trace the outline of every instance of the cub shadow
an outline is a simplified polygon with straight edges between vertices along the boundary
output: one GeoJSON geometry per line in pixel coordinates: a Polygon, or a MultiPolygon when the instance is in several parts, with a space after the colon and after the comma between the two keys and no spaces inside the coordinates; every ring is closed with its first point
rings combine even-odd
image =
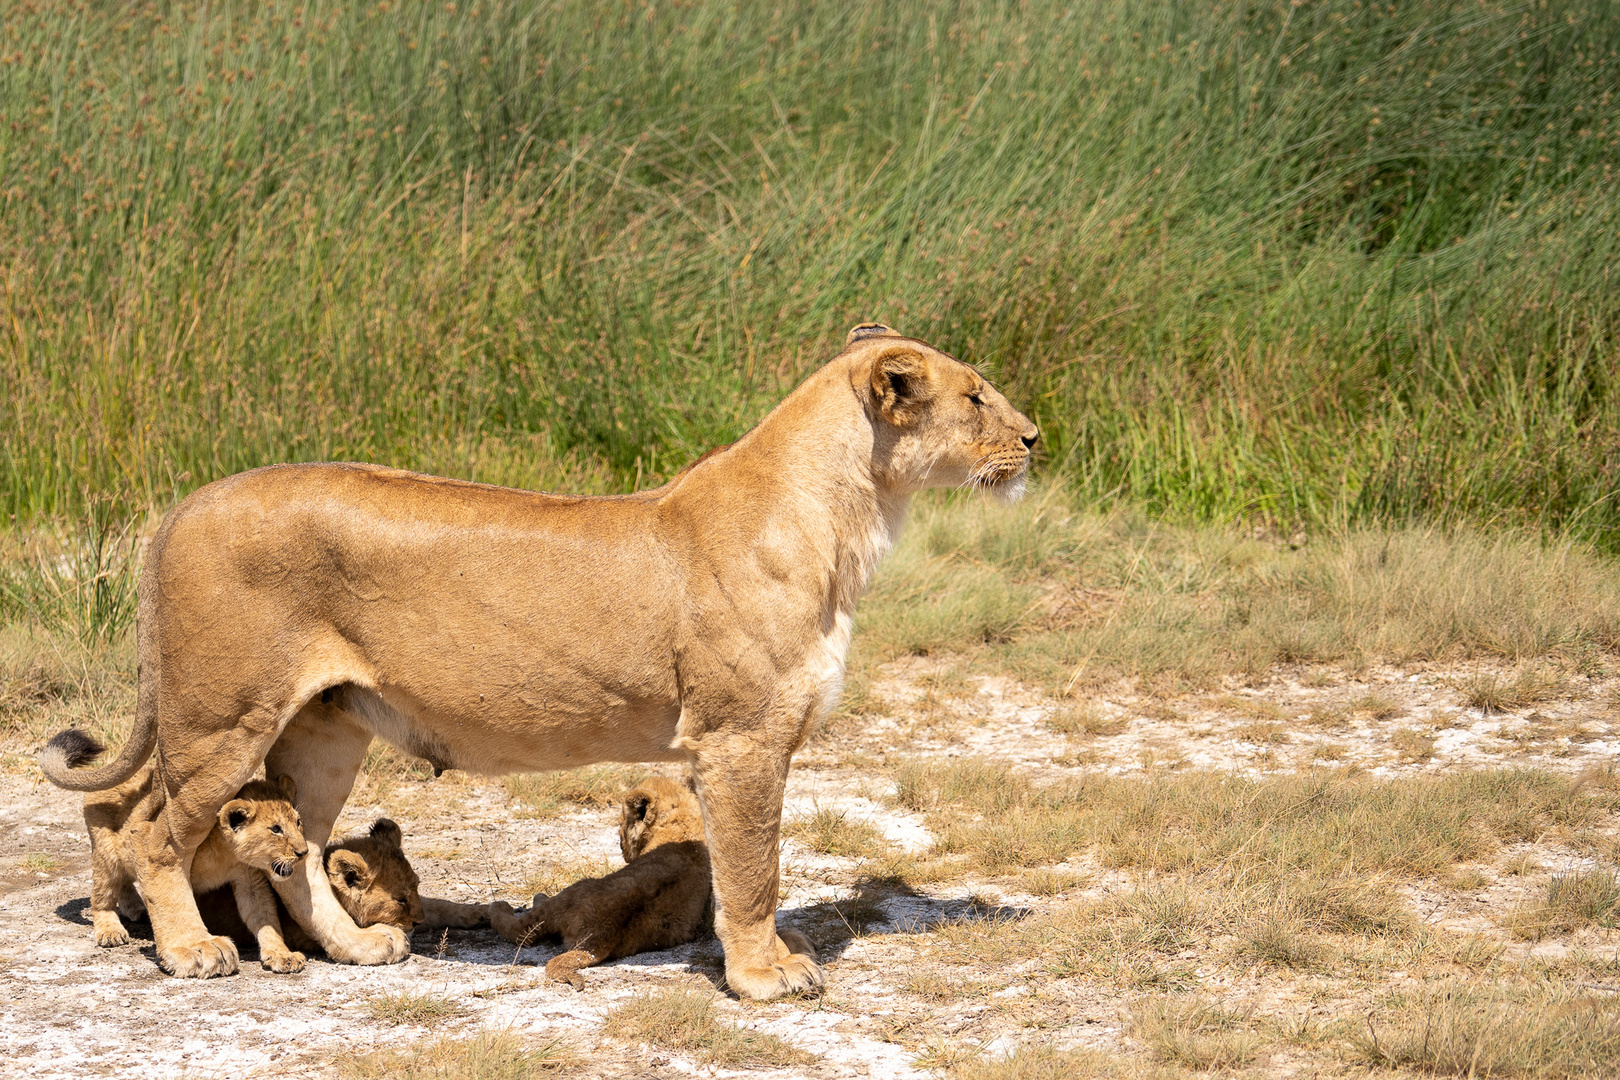
{"type": "MultiPolygon", "coordinates": [[[[79,898],[60,904],[53,913],[62,920],[90,930],[94,925],[90,913],[90,898],[79,898]]],[[[136,919],[119,917],[132,942],[154,942],[151,923],[144,914],[136,919]]]]}

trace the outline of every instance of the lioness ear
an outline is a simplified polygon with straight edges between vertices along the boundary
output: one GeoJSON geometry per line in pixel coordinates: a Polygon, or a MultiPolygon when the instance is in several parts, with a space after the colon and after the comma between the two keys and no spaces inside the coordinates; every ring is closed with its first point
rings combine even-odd
{"type": "Polygon", "coordinates": [[[898,426],[904,426],[912,423],[931,394],[930,366],[922,355],[910,348],[893,348],[883,352],[874,360],[871,372],[871,389],[877,409],[886,420],[898,426]]]}
{"type": "Polygon", "coordinates": [[[277,787],[289,803],[296,804],[297,788],[296,783],[290,775],[281,775],[277,781],[277,787]]]}
{"type": "Polygon", "coordinates": [[[897,337],[902,336],[885,324],[875,322],[859,324],[851,329],[846,337],[845,348],[857,341],[877,337],[897,337]]]}
{"type": "Polygon", "coordinates": [[[252,818],[252,804],[245,800],[233,800],[224,804],[219,813],[219,820],[221,825],[233,831],[240,831],[252,818]]]}
{"type": "Polygon", "coordinates": [[[377,820],[370,829],[370,836],[387,845],[397,848],[402,848],[402,832],[399,826],[389,818],[384,817],[377,820]]]}
{"type": "Polygon", "coordinates": [[[328,860],[328,874],[340,876],[345,886],[352,889],[362,888],[369,874],[369,869],[363,857],[352,851],[345,849],[337,849],[330,853],[328,860]]]}

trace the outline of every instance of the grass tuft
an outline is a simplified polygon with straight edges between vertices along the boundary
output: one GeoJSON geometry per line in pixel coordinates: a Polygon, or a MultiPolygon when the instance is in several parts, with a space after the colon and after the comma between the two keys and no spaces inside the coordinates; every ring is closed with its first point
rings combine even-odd
{"type": "Polygon", "coordinates": [[[677,988],[641,993],[610,1011],[604,1019],[603,1031],[608,1036],[629,1041],[640,1041],[695,1057],[699,1062],[731,1068],[776,1068],[813,1063],[818,1058],[773,1035],[740,1027],[717,1016],[713,993],[677,988]]]}
{"type": "Polygon", "coordinates": [[[428,992],[415,992],[402,990],[374,996],[366,1001],[364,1007],[368,1016],[375,1021],[396,1025],[409,1024],[429,1024],[466,1015],[467,1009],[452,998],[428,992]]]}
{"type": "Polygon", "coordinates": [[[431,1042],[416,1042],[399,1049],[382,1048],[348,1052],[335,1061],[339,1074],[351,1080],[523,1080],[578,1064],[580,1060],[560,1038],[532,1048],[514,1033],[484,1031],[470,1039],[445,1038],[431,1042]]]}
{"type": "Polygon", "coordinates": [[[1223,1069],[1246,1064],[1256,1057],[1261,1047],[1261,1040],[1243,1017],[1195,996],[1165,995],[1145,998],[1132,1007],[1130,1029],[1133,1036],[1145,1043],[1160,1060],[1199,1070],[1223,1069]]]}
{"type": "Polygon", "coordinates": [[[1543,898],[1526,904],[1510,914],[1504,922],[1514,936],[1522,939],[1537,940],[1550,936],[1569,933],[1591,926],[1610,928],[1620,926],[1620,869],[1600,864],[1589,869],[1551,875],[1543,898]]]}

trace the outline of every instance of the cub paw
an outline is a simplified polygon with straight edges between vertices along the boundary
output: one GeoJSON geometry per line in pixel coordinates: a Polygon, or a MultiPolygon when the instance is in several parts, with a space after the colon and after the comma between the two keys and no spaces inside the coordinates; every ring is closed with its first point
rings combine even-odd
{"type": "Polygon", "coordinates": [[[93,933],[94,944],[104,948],[120,946],[128,943],[131,939],[128,933],[121,925],[115,929],[97,926],[93,933]]]}
{"type": "Polygon", "coordinates": [[[268,953],[263,956],[261,961],[264,968],[275,973],[296,973],[304,970],[306,963],[305,957],[301,952],[288,951],[280,953],[268,953]]]}
{"type": "Polygon", "coordinates": [[[409,937],[397,927],[378,923],[370,927],[357,929],[339,941],[326,944],[326,951],[331,958],[340,962],[366,966],[399,963],[410,955],[409,937]]]}
{"type": "Polygon", "coordinates": [[[182,978],[207,978],[235,974],[239,969],[239,956],[234,942],[228,937],[212,936],[192,944],[178,947],[161,947],[158,951],[158,963],[169,974],[182,978]]]}

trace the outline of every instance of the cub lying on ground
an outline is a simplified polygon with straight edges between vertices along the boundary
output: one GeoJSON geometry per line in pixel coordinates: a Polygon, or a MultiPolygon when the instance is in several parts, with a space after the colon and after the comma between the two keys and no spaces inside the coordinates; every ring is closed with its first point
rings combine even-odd
{"type": "MultiPolygon", "coordinates": [[[[546,964],[547,976],[582,989],[581,968],[639,953],[665,949],[693,940],[699,932],[711,895],[710,862],[698,800],[689,788],[666,778],[653,776],[625,794],[620,826],[621,851],[628,865],[605,877],[578,881],[551,897],[536,893],[528,910],[520,915],[500,900],[489,905],[490,924],[501,936],[522,946],[546,935],[560,935],[566,951],[546,964]]],[[[788,942],[797,951],[810,953],[809,945],[801,939],[788,942]]]]}
{"type": "MultiPolygon", "coordinates": [[[[285,775],[275,782],[252,780],[218,811],[217,823],[195,852],[190,879],[198,894],[229,886],[242,923],[258,941],[263,967],[276,972],[297,972],[305,966],[305,956],[289,948],[282,936],[276,898],[264,874],[289,877],[308,851],[294,803],[297,785],[285,775]]],[[[164,791],[154,783],[153,765],[149,763],[122,785],[85,796],[84,815],[91,843],[93,936],[97,945],[111,948],[131,940],[118,915],[137,919],[145,907],[134,886],[147,846],[147,835],[164,803],[164,791]]],[[[88,761],[104,750],[92,737],[78,733],[72,750],[77,761],[88,761]]]]}
{"type": "MultiPolygon", "coordinates": [[[[402,850],[402,832],[394,820],[379,817],[366,834],[349,837],[328,847],[324,854],[325,871],[339,903],[358,926],[391,925],[410,935],[415,928],[466,928],[488,925],[487,906],[424,898],[419,895],[419,879],[402,850]]],[[[199,897],[199,907],[209,931],[239,939],[247,931],[221,893],[199,897]]],[[[288,946],[307,953],[322,951],[318,943],[277,904],[288,946]]]]}

